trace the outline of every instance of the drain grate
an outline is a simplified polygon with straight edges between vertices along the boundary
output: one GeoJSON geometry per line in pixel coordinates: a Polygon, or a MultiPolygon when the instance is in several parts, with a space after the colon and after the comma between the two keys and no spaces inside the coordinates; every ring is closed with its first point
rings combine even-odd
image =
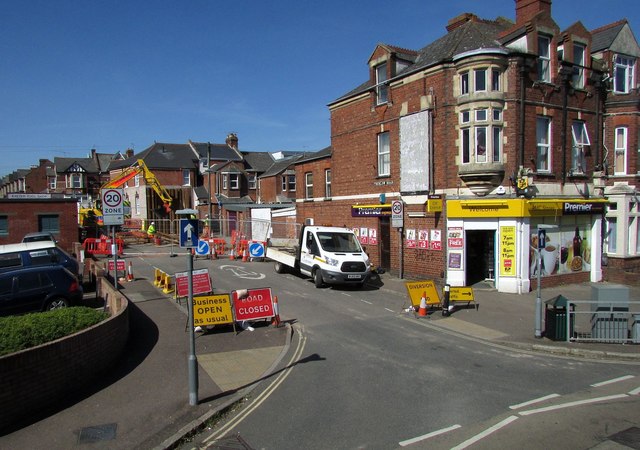
{"type": "Polygon", "coordinates": [[[78,444],[93,443],[103,441],[112,440],[116,438],[117,423],[112,423],[103,425],[87,427],[81,429],[78,440],[78,444]]]}
{"type": "Polygon", "coordinates": [[[633,449],[640,450],[640,427],[632,427],[617,433],[609,437],[609,441],[610,440],[633,449]]]}

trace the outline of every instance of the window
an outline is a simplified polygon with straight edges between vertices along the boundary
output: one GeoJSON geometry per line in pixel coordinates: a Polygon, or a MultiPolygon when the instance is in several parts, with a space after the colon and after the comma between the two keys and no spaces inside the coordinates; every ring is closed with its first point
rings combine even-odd
{"type": "Polygon", "coordinates": [[[574,64],[572,79],[572,83],[574,88],[582,89],[585,85],[584,81],[585,77],[584,78],[585,55],[586,53],[585,46],[580,44],[574,44],[573,48],[574,64]]]}
{"type": "Polygon", "coordinates": [[[287,189],[287,179],[286,175],[283,175],[282,178],[282,190],[284,193],[287,189]]]}
{"type": "Polygon", "coordinates": [[[331,170],[326,168],[325,173],[325,198],[330,198],[331,196],[331,170]]]}
{"type": "Polygon", "coordinates": [[[182,182],[183,186],[187,186],[191,184],[190,181],[190,170],[188,169],[183,169],[182,172],[182,177],[183,181],[182,182]]]}
{"type": "Polygon", "coordinates": [[[496,123],[502,121],[502,109],[491,110],[487,108],[481,108],[471,111],[465,111],[460,114],[461,128],[460,140],[462,163],[483,163],[500,162],[502,150],[502,123],[496,123]]]}
{"type": "Polygon", "coordinates": [[[390,146],[389,133],[385,132],[378,135],[378,176],[390,176],[390,146]]]}
{"type": "Polygon", "coordinates": [[[492,91],[500,91],[500,71],[497,69],[492,69],[491,74],[492,74],[491,83],[491,87],[492,91]]]}
{"type": "Polygon", "coordinates": [[[305,199],[312,199],[313,197],[313,173],[309,172],[305,174],[305,199]]]}
{"type": "Polygon", "coordinates": [[[42,232],[60,233],[59,220],[59,215],[38,215],[38,230],[42,232]]]}
{"type": "Polygon", "coordinates": [[[607,230],[605,240],[607,247],[607,253],[616,253],[617,244],[616,246],[617,234],[616,228],[617,226],[617,219],[614,217],[607,217],[607,230]]]}
{"type": "Polygon", "coordinates": [[[67,186],[68,188],[77,189],[81,189],[82,187],[82,175],[79,173],[72,173],[67,175],[67,186]]]}
{"type": "Polygon", "coordinates": [[[136,174],[134,178],[134,185],[135,187],[139,187],[140,185],[140,174],[136,174]]]}
{"type": "Polygon", "coordinates": [[[585,122],[574,122],[572,125],[572,133],[573,141],[571,163],[571,170],[578,173],[584,173],[586,170],[586,149],[585,147],[590,145],[585,122]]]}
{"type": "Polygon", "coordinates": [[[383,63],[376,67],[376,86],[377,104],[382,104],[388,102],[388,85],[386,84],[387,78],[387,64],[383,63]]]}
{"type": "Polygon", "coordinates": [[[616,55],[614,60],[613,79],[614,84],[613,89],[615,93],[620,93],[625,94],[630,92],[634,88],[635,68],[635,59],[619,55],[616,55]]]}
{"type": "Polygon", "coordinates": [[[550,118],[544,117],[538,117],[536,124],[536,139],[537,145],[536,166],[536,170],[540,172],[550,172],[551,168],[551,153],[550,149],[551,129],[551,122],[550,118]]]}
{"type": "Polygon", "coordinates": [[[50,191],[51,190],[56,190],[57,178],[54,176],[48,178],[48,183],[50,191]]]}
{"type": "Polygon", "coordinates": [[[287,177],[287,182],[288,190],[292,192],[295,192],[296,190],[296,179],[295,174],[289,174],[287,177]]]}
{"type": "Polygon", "coordinates": [[[615,139],[614,174],[619,175],[627,173],[626,163],[627,157],[627,127],[619,127],[615,129],[615,139]]]}
{"type": "Polygon", "coordinates": [[[230,189],[233,190],[238,190],[239,188],[239,174],[235,173],[231,174],[230,175],[230,189]]]}
{"type": "Polygon", "coordinates": [[[138,195],[136,194],[135,198],[134,196],[134,200],[135,214],[139,216],[141,212],[140,205],[140,200],[138,195]]]}
{"type": "Polygon", "coordinates": [[[222,176],[222,189],[226,190],[227,188],[228,190],[228,174],[226,173],[225,172],[222,176]]]}
{"type": "Polygon", "coordinates": [[[469,94],[469,72],[462,72],[460,76],[460,87],[461,95],[465,95],[469,94]]]}
{"type": "Polygon", "coordinates": [[[6,215],[2,215],[1,217],[0,215],[0,236],[6,236],[9,234],[8,231],[8,218],[6,215]]]}
{"type": "Polygon", "coordinates": [[[550,38],[546,36],[538,36],[538,80],[546,82],[551,82],[550,71],[550,63],[551,59],[550,50],[550,38]]]}
{"type": "Polygon", "coordinates": [[[481,92],[487,90],[487,69],[475,69],[474,72],[474,92],[481,92]]]}
{"type": "Polygon", "coordinates": [[[248,188],[252,190],[255,190],[257,185],[257,178],[256,174],[249,174],[248,177],[248,188]]]}

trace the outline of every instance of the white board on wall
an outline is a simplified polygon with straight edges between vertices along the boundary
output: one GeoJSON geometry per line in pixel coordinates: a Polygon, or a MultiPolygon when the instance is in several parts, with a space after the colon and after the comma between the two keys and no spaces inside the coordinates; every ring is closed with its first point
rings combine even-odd
{"type": "Polygon", "coordinates": [[[400,192],[416,192],[429,190],[430,184],[429,150],[431,141],[430,122],[430,111],[424,111],[406,116],[400,118],[400,170],[401,174],[400,187],[400,192]]]}

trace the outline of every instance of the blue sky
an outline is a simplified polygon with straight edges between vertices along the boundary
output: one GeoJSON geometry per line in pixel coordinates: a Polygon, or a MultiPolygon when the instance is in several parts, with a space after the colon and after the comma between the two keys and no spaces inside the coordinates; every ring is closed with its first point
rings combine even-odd
{"type": "MultiPolygon", "coordinates": [[[[130,1],[3,0],[0,16],[0,155],[0,176],[37,164],[40,158],[86,157],[92,148],[102,153],[114,153],[130,147],[139,153],[155,141],[178,143],[196,141],[222,143],[229,132],[237,133],[241,150],[262,151],[293,150],[317,151],[331,144],[328,104],[368,78],[367,60],[378,42],[417,50],[445,34],[446,21],[466,11],[491,20],[499,16],[515,19],[515,0],[452,0],[437,3],[425,0],[369,1],[239,0],[130,1]]],[[[628,0],[580,0],[578,9],[574,0],[553,0],[552,13],[561,30],[579,20],[590,30],[627,17],[638,39],[640,35],[640,9],[628,0]]]]}

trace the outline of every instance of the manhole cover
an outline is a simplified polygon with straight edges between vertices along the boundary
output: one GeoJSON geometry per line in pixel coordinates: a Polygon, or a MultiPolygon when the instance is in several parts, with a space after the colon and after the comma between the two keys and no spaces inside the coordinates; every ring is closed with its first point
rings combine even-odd
{"type": "Polygon", "coordinates": [[[93,443],[103,441],[111,440],[115,439],[116,435],[117,424],[116,423],[101,425],[82,428],[79,435],[78,444],[93,443]]]}
{"type": "Polygon", "coordinates": [[[632,427],[617,433],[609,437],[609,440],[613,441],[619,444],[635,449],[640,450],[640,428],[636,427],[632,427]]]}

